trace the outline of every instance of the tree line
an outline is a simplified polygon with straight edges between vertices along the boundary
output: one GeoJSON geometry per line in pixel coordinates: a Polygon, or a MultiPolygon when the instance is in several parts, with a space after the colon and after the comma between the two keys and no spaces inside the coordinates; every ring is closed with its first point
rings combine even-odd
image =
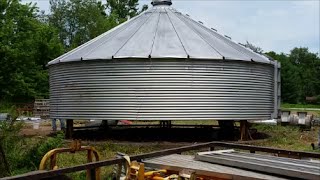
{"type": "MultiPolygon", "coordinates": [[[[50,13],[46,14],[40,11],[38,7],[33,3],[23,4],[18,0],[0,0],[0,102],[26,102],[31,101],[36,98],[48,98],[49,93],[48,74],[48,69],[46,65],[49,61],[122,23],[128,19],[137,15],[149,7],[145,4],[139,9],[138,0],[109,0],[104,3],[97,0],[50,0],[50,13]]],[[[295,48],[288,54],[271,52],[265,53],[275,59],[280,61],[282,65],[282,101],[290,103],[304,103],[307,96],[316,96],[320,94],[320,61],[318,55],[310,52],[307,48],[295,48]]]]}
{"type": "Polygon", "coordinates": [[[281,97],[283,102],[295,104],[300,103],[308,103],[307,97],[313,97],[309,103],[316,103],[320,104],[320,59],[318,54],[310,52],[307,48],[300,47],[292,49],[289,54],[282,53],[278,54],[272,51],[267,53],[266,54],[281,63],[281,97]]]}

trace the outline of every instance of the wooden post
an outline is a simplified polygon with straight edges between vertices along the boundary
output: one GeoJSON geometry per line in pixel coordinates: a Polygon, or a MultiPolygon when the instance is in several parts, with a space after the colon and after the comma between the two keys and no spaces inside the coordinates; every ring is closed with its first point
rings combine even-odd
{"type": "Polygon", "coordinates": [[[246,133],[246,121],[240,121],[240,139],[241,141],[245,141],[249,138],[248,137],[246,133]]]}
{"type": "Polygon", "coordinates": [[[249,129],[249,123],[245,120],[241,121],[240,122],[240,133],[241,137],[240,135],[242,141],[246,141],[250,139],[253,140],[250,134],[249,129]]]}
{"type": "Polygon", "coordinates": [[[73,120],[71,119],[67,119],[66,124],[66,129],[67,127],[65,134],[65,138],[68,139],[72,139],[73,129],[73,120]]]}

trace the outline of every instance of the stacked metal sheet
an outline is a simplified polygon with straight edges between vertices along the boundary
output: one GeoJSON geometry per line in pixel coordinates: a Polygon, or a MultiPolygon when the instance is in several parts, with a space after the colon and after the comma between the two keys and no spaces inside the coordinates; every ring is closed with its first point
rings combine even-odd
{"type": "Polygon", "coordinates": [[[257,172],[231,167],[199,161],[195,160],[194,156],[188,155],[184,155],[174,154],[171,155],[160,157],[144,160],[145,167],[159,169],[164,169],[175,172],[180,172],[186,170],[193,171],[196,175],[209,177],[213,179],[219,179],[248,180],[286,180],[289,178],[284,178],[257,172]]]}
{"type": "Polygon", "coordinates": [[[264,173],[268,173],[293,178],[297,178],[315,180],[320,180],[320,161],[313,161],[294,159],[288,158],[278,157],[267,155],[255,154],[249,153],[237,152],[233,150],[226,150],[224,151],[203,152],[196,155],[196,160],[218,164],[240,168],[264,173]]]}

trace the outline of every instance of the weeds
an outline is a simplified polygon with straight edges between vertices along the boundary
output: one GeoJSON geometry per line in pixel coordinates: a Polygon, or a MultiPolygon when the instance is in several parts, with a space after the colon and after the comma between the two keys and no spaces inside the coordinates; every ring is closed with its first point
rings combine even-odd
{"type": "Polygon", "coordinates": [[[8,163],[8,174],[5,175],[14,175],[36,170],[38,169],[38,166],[43,156],[47,152],[52,149],[59,147],[63,145],[63,134],[59,134],[55,137],[44,138],[32,139],[24,138],[19,135],[20,131],[24,124],[20,122],[11,123],[7,122],[0,122],[0,145],[4,153],[6,160],[8,163]]]}
{"type": "MultiPolygon", "coordinates": [[[[17,169],[20,169],[26,167],[31,167],[35,170],[39,168],[38,167],[42,158],[47,152],[51,150],[62,146],[63,144],[64,139],[64,135],[61,133],[60,133],[56,135],[58,136],[52,137],[50,137],[46,139],[41,139],[35,144],[28,149],[27,150],[23,156],[24,157],[22,161],[22,162],[17,169]]],[[[31,143],[26,143],[29,144],[31,143]]]]}
{"type": "Polygon", "coordinates": [[[254,125],[254,126],[258,131],[269,135],[270,137],[266,139],[267,140],[256,144],[255,145],[274,147],[279,148],[292,150],[307,151],[313,151],[311,147],[311,143],[313,142],[317,142],[317,129],[319,128],[314,129],[310,131],[301,131],[299,127],[295,126],[279,126],[265,125],[262,124],[258,125],[254,125]]]}

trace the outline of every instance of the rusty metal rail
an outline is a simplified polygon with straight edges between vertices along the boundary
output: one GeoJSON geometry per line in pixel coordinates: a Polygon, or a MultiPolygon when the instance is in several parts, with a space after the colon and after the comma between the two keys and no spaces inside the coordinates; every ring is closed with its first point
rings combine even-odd
{"type": "MultiPolygon", "coordinates": [[[[178,154],[183,152],[208,148],[211,150],[214,150],[214,148],[231,148],[250,151],[251,153],[260,152],[270,153],[275,154],[279,156],[283,156],[297,158],[315,158],[320,159],[320,153],[316,153],[295,151],[291,151],[280,149],[264,147],[260,147],[254,146],[220,142],[207,142],[209,143],[204,143],[188,146],[158,151],[153,152],[139,155],[131,156],[130,159],[132,160],[141,161],[142,159],[146,159],[173,154],[178,154]]],[[[35,172],[31,174],[24,174],[16,176],[3,178],[2,180],[12,180],[33,179],[31,180],[38,179],[47,178],[74,172],[82,171],[88,169],[94,169],[106,166],[124,163],[126,159],[120,158],[118,159],[114,159],[106,160],[79,165],[71,167],[63,168],[56,170],[35,172]]]]}

